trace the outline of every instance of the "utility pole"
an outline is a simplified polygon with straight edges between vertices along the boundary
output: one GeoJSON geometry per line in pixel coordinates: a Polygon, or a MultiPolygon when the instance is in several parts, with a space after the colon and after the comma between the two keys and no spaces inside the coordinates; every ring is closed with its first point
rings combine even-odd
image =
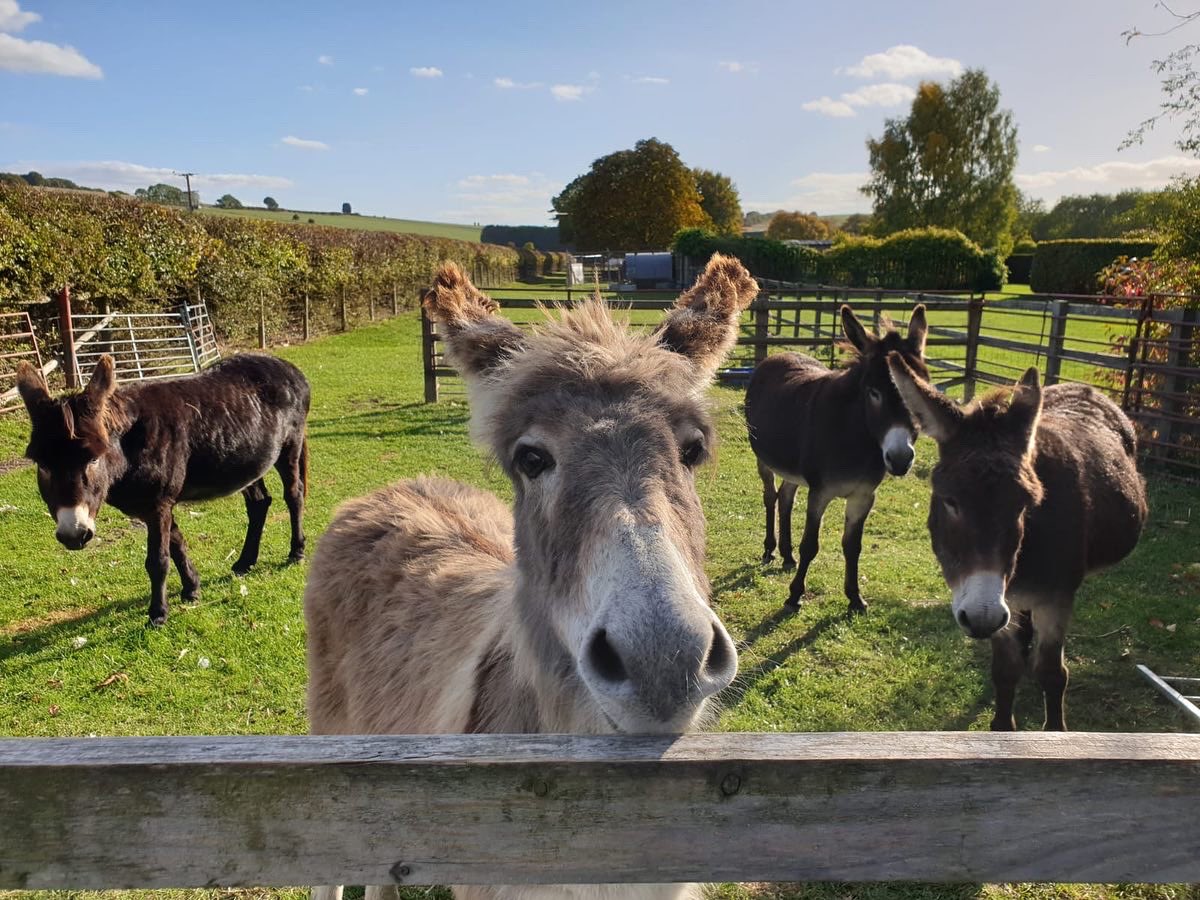
{"type": "Polygon", "coordinates": [[[195,207],[193,203],[193,196],[190,185],[190,178],[197,173],[186,172],[182,173],[176,172],[174,174],[185,178],[186,184],[186,194],[189,211],[194,211],[195,207]]]}

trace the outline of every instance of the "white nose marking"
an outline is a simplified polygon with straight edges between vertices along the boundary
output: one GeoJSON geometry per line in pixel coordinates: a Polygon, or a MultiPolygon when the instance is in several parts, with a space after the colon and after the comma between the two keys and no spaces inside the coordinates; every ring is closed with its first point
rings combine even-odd
{"type": "Polygon", "coordinates": [[[881,445],[885,460],[893,453],[904,450],[912,451],[912,440],[909,431],[901,426],[892,426],[886,433],[881,445]]]}
{"type": "Polygon", "coordinates": [[[82,531],[90,531],[94,533],[94,521],[87,507],[81,504],[71,508],[62,507],[56,513],[57,533],[72,537],[82,531]]]}
{"type": "Polygon", "coordinates": [[[981,631],[994,631],[1002,627],[1008,621],[1009,611],[1005,598],[1005,580],[1003,575],[997,572],[976,572],[963,579],[953,590],[952,610],[955,618],[964,629],[976,636],[981,631]],[[963,620],[963,612],[966,617],[966,624],[963,620]]]}

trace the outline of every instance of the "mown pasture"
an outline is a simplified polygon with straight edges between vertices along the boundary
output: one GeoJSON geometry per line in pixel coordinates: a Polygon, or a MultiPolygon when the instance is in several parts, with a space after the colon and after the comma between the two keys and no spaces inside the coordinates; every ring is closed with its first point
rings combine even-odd
{"type": "MultiPolygon", "coordinates": [[[[56,544],[29,467],[14,466],[27,436],[23,414],[0,419],[0,736],[295,733],[304,731],[303,567],[282,567],[287,551],[286,514],[275,475],[267,479],[275,495],[258,569],[242,579],[228,573],[245,529],[240,497],[188,508],[178,517],[205,585],[202,599],[191,605],[174,604],[167,628],[145,629],[144,532],[111,510],[101,513],[94,545],[73,555],[56,544]]],[[[714,388],[712,397],[722,442],[716,461],[697,476],[710,532],[708,565],[716,607],[741,645],[741,674],[726,699],[719,728],[751,731],[982,729],[989,720],[988,648],[965,640],[950,617],[947,592],[930,552],[924,522],[935,446],[922,439],[913,475],[885,482],[865,534],[862,571],[870,615],[847,622],[841,588],[840,503],[831,506],[810,583],[814,597],[794,616],[780,610],[790,575],[758,565],[762,536],[760,486],[741,421],[739,390],[714,388]]],[[[411,313],[381,325],[278,351],[301,367],[313,382],[312,470],[307,527],[317,539],[339,502],[398,478],[425,472],[443,473],[511,495],[508,483],[466,438],[467,408],[460,402],[422,404],[418,318],[411,313]]],[[[1067,650],[1072,674],[1067,721],[1075,730],[1150,731],[1186,729],[1188,724],[1143,683],[1133,667],[1140,662],[1172,675],[1200,669],[1200,525],[1193,514],[1200,489],[1151,476],[1152,517],[1140,547],[1123,565],[1086,583],[1067,650]]],[[[1133,897],[1176,898],[1193,894],[1182,886],[724,886],[719,893],[730,900],[758,897],[1133,897]]],[[[1031,683],[1021,691],[1018,715],[1023,728],[1038,727],[1042,715],[1031,683]]],[[[226,892],[171,892],[172,900],[224,896],[226,892]]],[[[247,891],[246,896],[301,896],[297,891],[247,891]]]]}

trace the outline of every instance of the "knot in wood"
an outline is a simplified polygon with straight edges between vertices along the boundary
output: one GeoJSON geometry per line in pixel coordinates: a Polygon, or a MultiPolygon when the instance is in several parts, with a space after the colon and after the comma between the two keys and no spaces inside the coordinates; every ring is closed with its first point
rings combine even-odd
{"type": "Polygon", "coordinates": [[[728,773],[722,780],[720,784],[721,793],[727,796],[731,796],[735,794],[740,790],[741,784],[741,779],[739,775],[735,773],[728,773]]]}

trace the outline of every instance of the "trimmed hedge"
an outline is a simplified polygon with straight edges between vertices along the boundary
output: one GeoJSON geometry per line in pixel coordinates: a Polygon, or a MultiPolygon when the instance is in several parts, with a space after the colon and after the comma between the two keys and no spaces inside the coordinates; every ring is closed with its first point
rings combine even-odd
{"type": "Polygon", "coordinates": [[[518,270],[520,278],[527,280],[535,280],[546,275],[565,272],[568,256],[565,252],[551,251],[542,251],[534,248],[532,243],[527,243],[517,251],[519,255],[518,270]]]}
{"type": "Polygon", "coordinates": [[[1119,257],[1150,257],[1158,247],[1155,241],[1131,239],[1071,239],[1039,242],[1034,253],[1030,282],[1033,291],[1039,293],[1093,294],[1100,291],[1099,272],[1119,257]]]}
{"type": "Polygon", "coordinates": [[[536,249],[543,251],[559,251],[563,250],[558,231],[558,225],[542,226],[484,225],[481,232],[481,240],[485,243],[504,245],[522,246],[527,243],[532,243],[536,249]]]}
{"type": "Polygon", "coordinates": [[[1008,282],[1014,284],[1029,284],[1033,260],[1033,253],[1014,253],[1005,260],[1005,264],[1008,270],[1008,282]]]}
{"type": "Polygon", "coordinates": [[[738,257],[754,275],[776,280],[891,289],[931,290],[997,290],[1003,285],[1006,271],[999,255],[991,251],[984,251],[957,231],[932,228],[903,230],[882,239],[867,237],[839,238],[831,248],[823,252],[807,247],[762,238],[718,237],[696,228],[678,232],[673,249],[699,264],[715,251],[738,257]]]}
{"type": "Polygon", "coordinates": [[[266,300],[268,333],[294,332],[308,294],[314,330],[328,330],[340,324],[340,308],[344,295],[349,320],[365,317],[372,299],[387,308],[395,290],[410,306],[442,260],[456,260],[481,284],[498,284],[516,277],[518,253],[510,248],[423,236],[353,230],[199,214],[125,198],[41,190],[4,182],[0,187],[0,306],[37,300],[70,283],[79,311],[151,309],[199,290],[208,302],[217,329],[224,338],[249,341],[257,331],[260,297],[266,300]]]}

